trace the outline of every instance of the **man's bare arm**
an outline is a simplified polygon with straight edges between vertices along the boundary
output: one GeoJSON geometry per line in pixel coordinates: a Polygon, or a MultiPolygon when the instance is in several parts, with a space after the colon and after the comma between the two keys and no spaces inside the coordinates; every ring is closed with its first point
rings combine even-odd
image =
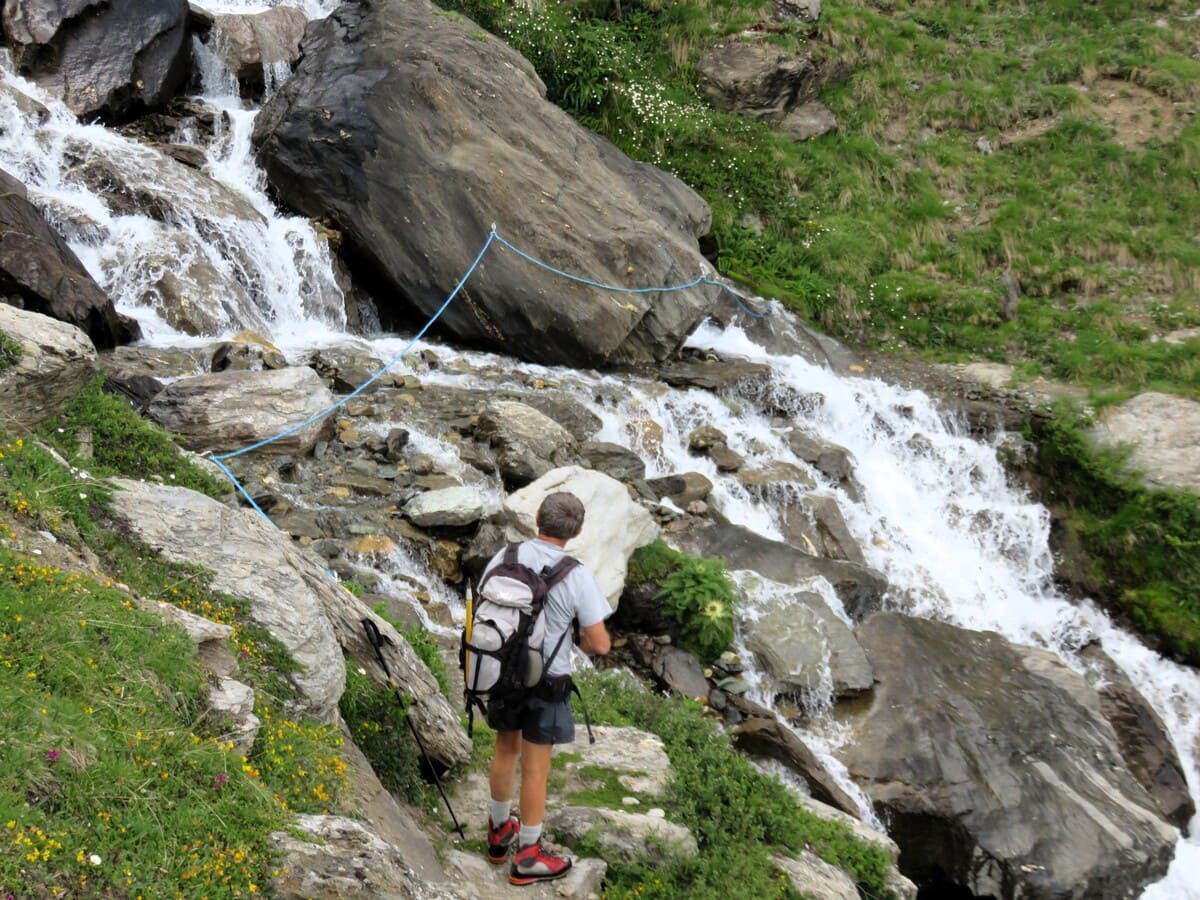
{"type": "Polygon", "coordinates": [[[581,630],[579,646],[582,651],[590,655],[605,655],[611,650],[611,640],[604,621],[602,621],[582,629],[581,630]]]}

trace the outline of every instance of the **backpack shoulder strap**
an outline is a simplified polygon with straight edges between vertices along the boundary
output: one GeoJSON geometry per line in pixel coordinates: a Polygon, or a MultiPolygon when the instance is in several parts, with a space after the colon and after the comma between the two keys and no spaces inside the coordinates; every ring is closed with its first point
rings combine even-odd
{"type": "Polygon", "coordinates": [[[513,566],[519,564],[519,558],[518,554],[520,543],[514,542],[507,545],[503,562],[506,566],[513,566]]]}
{"type": "Polygon", "coordinates": [[[576,559],[570,556],[566,556],[552,567],[544,571],[542,576],[548,590],[563,580],[573,569],[582,564],[576,559]]]}

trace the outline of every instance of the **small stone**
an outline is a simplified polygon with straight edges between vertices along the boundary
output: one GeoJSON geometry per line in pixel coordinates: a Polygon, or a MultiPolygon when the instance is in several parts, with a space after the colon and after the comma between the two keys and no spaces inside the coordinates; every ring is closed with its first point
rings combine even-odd
{"type": "Polygon", "coordinates": [[[640,802],[638,798],[630,796],[622,797],[622,805],[627,806],[632,806],[639,805],[640,802]]]}

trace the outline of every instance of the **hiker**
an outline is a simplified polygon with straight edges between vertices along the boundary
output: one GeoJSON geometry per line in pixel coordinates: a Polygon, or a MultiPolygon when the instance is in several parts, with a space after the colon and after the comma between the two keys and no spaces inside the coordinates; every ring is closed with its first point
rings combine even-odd
{"type": "MultiPolygon", "coordinates": [[[[503,864],[515,843],[516,847],[508,878],[512,884],[522,885],[563,877],[571,867],[572,859],[543,850],[541,839],[553,745],[573,742],[575,733],[570,702],[572,659],[571,647],[562,639],[572,627],[582,652],[602,656],[610,650],[610,638],[604,622],[612,611],[594,576],[579,564],[548,591],[545,607],[545,655],[550,656],[553,648],[560,648],[549,661],[543,680],[519,708],[506,710],[489,703],[487,722],[498,733],[490,770],[491,799],[488,823],[488,858],[495,865],[503,864]],[[518,757],[521,762],[520,819],[510,814],[518,757]]],[[[518,549],[519,562],[537,571],[552,567],[566,556],[563,546],[581,532],[585,511],[582,502],[571,492],[554,492],[545,497],[536,514],[537,538],[522,543],[518,549]]],[[[502,562],[506,551],[502,550],[490,561],[483,575],[502,562]]]]}

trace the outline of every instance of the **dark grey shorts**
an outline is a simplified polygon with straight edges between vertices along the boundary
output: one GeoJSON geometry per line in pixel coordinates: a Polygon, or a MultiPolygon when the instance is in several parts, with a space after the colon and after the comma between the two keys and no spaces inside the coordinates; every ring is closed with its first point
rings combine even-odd
{"type": "Polygon", "coordinates": [[[500,709],[489,705],[486,718],[489,726],[499,732],[521,731],[524,740],[534,744],[548,745],[574,742],[575,730],[570,700],[555,702],[531,697],[518,709],[500,709]]]}

